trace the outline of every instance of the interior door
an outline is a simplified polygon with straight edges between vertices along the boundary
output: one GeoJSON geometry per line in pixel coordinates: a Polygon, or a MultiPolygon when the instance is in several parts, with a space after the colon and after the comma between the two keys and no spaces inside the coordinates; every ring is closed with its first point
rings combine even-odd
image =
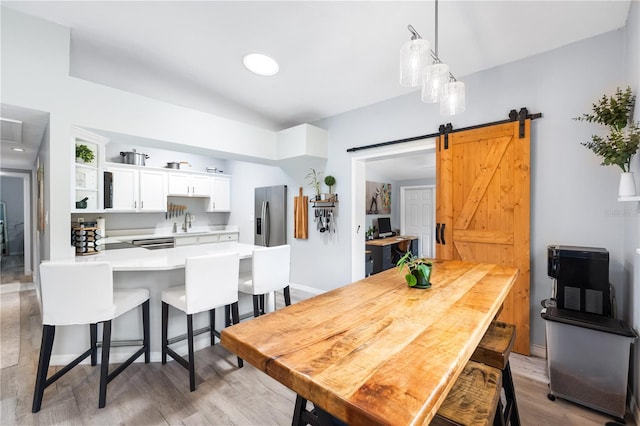
{"type": "Polygon", "coordinates": [[[519,137],[519,121],[448,134],[448,144],[444,136],[440,136],[436,153],[437,169],[437,189],[436,230],[437,234],[436,257],[442,259],[454,259],[483,262],[519,267],[520,274],[505,302],[499,319],[516,325],[515,352],[528,355],[530,346],[529,314],[530,308],[530,120],[525,120],[524,137],[519,137]]]}
{"type": "Polygon", "coordinates": [[[418,237],[418,256],[430,258],[434,256],[433,252],[434,218],[434,187],[420,187],[418,188],[404,188],[404,204],[402,207],[402,222],[401,231],[402,235],[410,235],[418,237]]]}

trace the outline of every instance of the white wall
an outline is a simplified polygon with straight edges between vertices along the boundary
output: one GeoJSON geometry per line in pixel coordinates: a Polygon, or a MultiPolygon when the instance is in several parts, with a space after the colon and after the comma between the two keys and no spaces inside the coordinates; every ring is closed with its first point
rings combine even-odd
{"type": "MultiPolygon", "coordinates": [[[[625,203],[624,214],[624,227],[622,235],[624,242],[624,283],[628,295],[623,302],[625,315],[624,319],[630,322],[635,331],[640,332],[640,255],[636,251],[640,246],[640,217],[638,213],[639,203],[625,203]]],[[[625,64],[624,68],[626,83],[632,87],[636,96],[636,103],[634,121],[640,122],[640,105],[638,99],[640,95],[640,2],[632,2],[626,26],[625,39],[625,64]]],[[[631,366],[632,388],[636,410],[636,422],[640,422],[640,370],[640,345],[637,340],[633,348],[631,366]]],[[[632,169],[636,176],[636,184],[640,173],[640,162],[637,155],[632,162],[632,169]]]]}

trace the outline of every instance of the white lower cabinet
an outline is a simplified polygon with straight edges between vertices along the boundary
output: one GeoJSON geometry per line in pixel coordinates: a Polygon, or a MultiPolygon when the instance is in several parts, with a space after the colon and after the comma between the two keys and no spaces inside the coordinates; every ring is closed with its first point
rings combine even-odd
{"type": "Polygon", "coordinates": [[[229,241],[238,241],[238,232],[230,232],[232,233],[218,234],[195,235],[179,236],[175,236],[175,243],[174,243],[176,247],[181,246],[203,244],[222,242],[229,241]]]}
{"type": "Polygon", "coordinates": [[[229,177],[223,177],[215,176],[211,178],[211,190],[209,202],[206,210],[209,212],[222,211],[220,212],[230,211],[231,204],[230,201],[230,195],[231,191],[230,182],[231,181],[229,177]]]}

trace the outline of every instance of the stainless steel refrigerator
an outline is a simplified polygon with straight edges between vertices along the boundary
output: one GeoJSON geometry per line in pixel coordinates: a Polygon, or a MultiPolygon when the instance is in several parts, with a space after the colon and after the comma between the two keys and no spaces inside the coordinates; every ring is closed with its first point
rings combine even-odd
{"type": "Polygon", "coordinates": [[[255,188],[255,213],[254,244],[262,246],[277,246],[286,244],[287,223],[286,219],[287,189],[286,185],[255,188]]]}

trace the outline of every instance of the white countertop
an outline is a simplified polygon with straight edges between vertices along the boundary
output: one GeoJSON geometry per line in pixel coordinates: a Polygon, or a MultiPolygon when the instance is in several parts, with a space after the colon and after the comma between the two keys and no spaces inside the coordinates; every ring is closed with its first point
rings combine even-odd
{"type": "Polygon", "coordinates": [[[231,241],[178,247],[154,250],[149,250],[142,248],[133,248],[113,250],[107,250],[94,255],[80,256],[75,257],[75,262],[87,262],[106,261],[110,262],[114,271],[159,271],[183,268],[187,257],[219,253],[238,252],[241,259],[250,259],[254,250],[257,246],[231,241]]]}

